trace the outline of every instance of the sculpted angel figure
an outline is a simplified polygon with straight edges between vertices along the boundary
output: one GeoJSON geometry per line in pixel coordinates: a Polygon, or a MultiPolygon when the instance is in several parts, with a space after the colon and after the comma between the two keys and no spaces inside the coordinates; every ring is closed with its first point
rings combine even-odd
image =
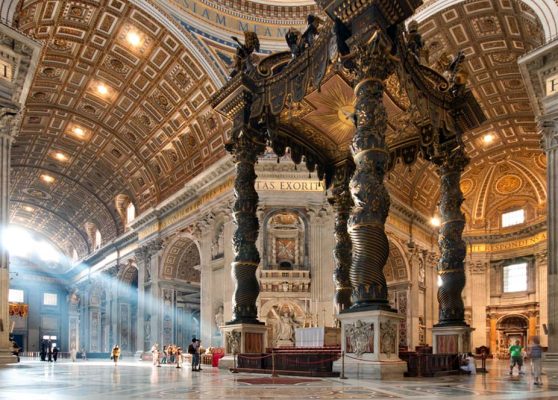
{"type": "Polygon", "coordinates": [[[235,65],[233,70],[230,76],[232,77],[240,72],[247,73],[251,73],[255,69],[254,65],[251,60],[251,57],[254,52],[259,52],[260,48],[260,44],[259,39],[256,33],[251,31],[244,31],[244,44],[240,42],[238,38],[234,36],[230,37],[238,44],[236,52],[235,65]]]}

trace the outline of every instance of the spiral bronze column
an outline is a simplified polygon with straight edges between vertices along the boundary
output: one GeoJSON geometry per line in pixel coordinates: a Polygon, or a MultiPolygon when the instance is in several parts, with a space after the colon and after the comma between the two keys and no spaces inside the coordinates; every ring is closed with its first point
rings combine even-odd
{"type": "Polygon", "coordinates": [[[355,172],[350,183],[350,189],[354,205],[348,224],[352,245],[352,261],[350,272],[353,305],[349,311],[390,309],[387,297],[387,285],[383,270],[389,255],[389,246],[384,226],[390,205],[390,198],[383,181],[389,156],[385,138],[387,127],[387,114],[383,103],[384,81],[392,70],[393,66],[388,58],[388,50],[382,46],[383,36],[378,30],[372,40],[356,49],[354,63],[358,80],[354,91],[356,96],[355,117],[356,131],[352,140],[351,149],[355,165],[355,172]]]}
{"type": "Polygon", "coordinates": [[[353,164],[345,161],[342,165],[337,165],[333,183],[332,197],[330,200],[333,206],[335,214],[335,224],[334,228],[335,240],[334,254],[335,266],[333,277],[335,288],[334,302],[337,312],[340,312],[351,307],[351,301],[352,289],[349,276],[352,256],[351,254],[352,250],[351,238],[347,229],[347,223],[349,218],[352,205],[351,194],[349,188],[349,184],[350,178],[354,170],[353,164]]]}
{"type": "Polygon", "coordinates": [[[466,157],[462,144],[455,150],[449,151],[433,161],[437,164],[437,172],[440,177],[441,187],[441,194],[439,207],[441,216],[441,226],[438,241],[441,256],[437,268],[440,285],[438,289],[437,297],[439,304],[439,322],[434,326],[465,326],[464,315],[464,304],[462,298],[462,291],[465,285],[464,261],[466,254],[466,245],[462,237],[465,224],[465,217],[461,210],[461,205],[464,199],[460,187],[461,173],[470,160],[466,157]]]}
{"type": "Polygon", "coordinates": [[[259,294],[259,283],[256,276],[256,271],[260,261],[260,256],[256,244],[259,228],[259,223],[256,212],[259,198],[255,188],[256,175],[255,170],[255,165],[258,155],[264,150],[264,146],[255,142],[243,132],[235,136],[228,147],[234,158],[236,173],[234,185],[234,192],[235,200],[233,208],[233,218],[236,224],[236,228],[233,237],[234,260],[232,264],[232,276],[235,286],[233,297],[233,311],[232,320],[226,324],[251,323],[261,324],[257,317],[257,310],[256,301],[259,294]]]}

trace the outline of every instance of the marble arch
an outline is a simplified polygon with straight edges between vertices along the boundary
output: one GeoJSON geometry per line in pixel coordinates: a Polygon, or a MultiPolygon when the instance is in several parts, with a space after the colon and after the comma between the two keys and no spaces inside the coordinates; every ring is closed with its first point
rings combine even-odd
{"type": "Polygon", "coordinates": [[[161,279],[177,279],[194,283],[200,283],[201,278],[200,269],[201,261],[199,243],[189,236],[179,236],[170,243],[165,250],[162,257],[162,265],[160,275],[161,279]]]}
{"type": "Polygon", "coordinates": [[[388,285],[397,283],[408,282],[410,278],[409,264],[401,245],[389,237],[389,257],[385,266],[384,271],[388,285]]]}

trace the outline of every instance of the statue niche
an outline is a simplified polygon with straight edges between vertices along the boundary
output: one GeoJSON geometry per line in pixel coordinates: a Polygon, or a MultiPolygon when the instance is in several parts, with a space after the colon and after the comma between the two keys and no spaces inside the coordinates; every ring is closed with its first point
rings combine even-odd
{"type": "Polygon", "coordinates": [[[283,270],[307,270],[306,253],[306,232],[304,223],[298,213],[293,211],[277,212],[269,218],[265,228],[266,241],[264,269],[283,270]]]}

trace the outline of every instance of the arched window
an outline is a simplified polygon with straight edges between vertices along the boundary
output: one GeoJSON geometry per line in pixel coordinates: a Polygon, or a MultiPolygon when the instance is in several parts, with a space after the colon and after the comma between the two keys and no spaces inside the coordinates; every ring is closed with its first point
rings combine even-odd
{"type": "Polygon", "coordinates": [[[130,202],[127,207],[126,212],[126,222],[129,223],[135,219],[136,215],[136,213],[135,206],[130,202]]]}
{"type": "Polygon", "coordinates": [[[97,229],[95,233],[95,249],[99,249],[101,247],[102,243],[102,237],[100,231],[97,229]]]}

